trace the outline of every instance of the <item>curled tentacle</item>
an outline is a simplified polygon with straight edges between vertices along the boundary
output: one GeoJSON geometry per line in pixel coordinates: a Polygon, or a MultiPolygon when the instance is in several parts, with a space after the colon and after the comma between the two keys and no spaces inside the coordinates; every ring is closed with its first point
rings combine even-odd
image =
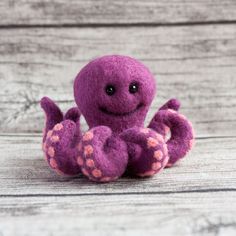
{"type": "Polygon", "coordinates": [[[78,108],[77,107],[73,107],[69,109],[66,113],[64,117],[64,120],[69,120],[73,121],[76,125],[74,138],[73,143],[74,145],[78,144],[81,139],[82,135],[80,127],[80,118],[81,114],[78,108]]]}
{"type": "Polygon", "coordinates": [[[46,119],[43,137],[43,141],[45,141],[46,137],[46,135],[50,129],[51,130],[57,123],[60,123],[63,119],[63,114],[60,109],[51,99],[47,97],[43,97],[40,102],[40,104],[45,113],[46,119]]]}
{"type": "Polygon", "coordinates": [[[167,163],[169,158],[166,144],[162,136],[154,131],[150,129],[146,128],[130,128],[121,133],[120,137],[127,142],[129,155],[128,171],[130,174],[142,177],[147,177],[152,176],[161,171],[165,167],[167,163]]]}
{"type": "Polygon", "coordinates": [[[69,109],[66,113],[64,117],[65,121],[67,118],[67,120],[71,120],[75,122],[77,124],[79,121],[81,114],[78,108],[77,107],[73,107],[69,109]]]}
{"type": "Polygon", "coordinates": [[[158,109],[161,110],[171,109],[177,111],[178,111],[181,105],[179,100],[172,98],[174,99],[171,99],[168,101],[160,108],[158,109]]]}
{"type": "Polygon", "coordinates": [[[169,128],[170,129],[171,135],[170,139],[167,141],[168,153],[170,158],[167,167],[171,166],[175,163],[181,158],[183,158],[186,154],[192,147],[194,139],[194,135],[192,126],[185,116],[182,115],[171,109],[166,109],[168,110],[159,110],[151,121],[148,127],[154,130],[164,136],[167,134],[169,128]]]}
{"type": "Polygon", "coordinates": [[[76,134],[80,137],[81,137],[80,124],[80,118],[81,114],[78,108],[76,107],[70,108],[63,117],[63,114],[60,109],[51,99],[47,97],[43,97],[40,102],[40,104],[45,113],[46,119],[46,121],[44,133],[44,141],[48,131],[52,129],[56,124],[61,122],[64,120],[70,120],[76,123],[76,130],[75,134],[76,134]]]}
{"type": "Polygon", "coordinates": [[[53,128],[53,129],[48,131],[43,144],[43,150],[45,154],[46,159],[50,167],[58,173],[66,175],[76,175],[80,173],[80,168],[77,163],[78,151],[75,144],[75,139],[76,125],[73,121],[69,120],[65,120],[60,123],[57,123],[53,128]]]}
{"type": "Polygon", "coordinates": [[[80,126],[79,122],[80,114],[78,108],[72,108],[67,111],[63,118],[63,114],[57,105],[48,97],[41,98],[40,104],[45,113],[46,117],[46,121],[43,138],[43,150],[45,154],[46,159],[50,167],[60,174],[71,175],[75,175],[80,173],[80,169],[76,161],[76,159],[78,152],[76,148],[76,144],[78,143],[81,138],[80,126]]]}
{"type": "Polygon", "coordinates": [[[109,182],[115,180],[119,177],[125,172],[127,165],[128,160],[127,147],[125,142],[116,135],[112,133],[111,128],[104,126],[98,126],[86,132],[83,136],[81,141],[78,146],[79,154],[77,158],[77,163],[80,165],[82,173],[90,179],[97,182],[109,182]]]}

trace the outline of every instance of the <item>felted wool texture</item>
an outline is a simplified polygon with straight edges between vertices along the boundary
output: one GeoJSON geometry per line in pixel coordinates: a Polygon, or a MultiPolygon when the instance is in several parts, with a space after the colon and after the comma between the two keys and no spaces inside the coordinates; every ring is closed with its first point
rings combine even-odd
{"type": "Polygon", "coordinates": [[[115,132],[120,132],[130,127],[137,126],[142,126],[152,100],[153,100],[155,92],[155,81],[153,76],[148,69],[148,68],[133,58],[122,56],[105,56],[94,60],[83,68],[75,79],[74,88],[74,92],[75,100],[80,110],[84,116],[90,128],[100,125],[108,126],[115,132]],[[129,91],[129,85],[133,82],[137,82],[139,85],[139,92],[132,94],[129,91]],[[113,85],[116,89],[115,95],[109,96],[105,93],[106,85],[113,85]],[[128,115],[118,116],[105,114],[99,109],[104,108],[110,112],[119,114],[134,112],[128,115]],[[142,108],[137,109],[138,105],[142,108]]]}
{"type": "Polygon", "coordinates": [[[94,181],[101,182],[105,182],[115,180],[123,175],[127,167],[128,159],[127,145],[122,139],[108,127],[106,126],[98,126],[91,129],[85,133],[80,143],[79,152],[79,164],[83,173],[90,179],[94,181]]]}
{"type": "Polygon", "coordinates": [[[168,127],[171,131],[171,136],[167,143],[169,158],[170,156],[168,165],[170,166],[177,162],[179,159],[184,157],[188,151],[192,148],[194,137],[193,129],[191,124],[187,119],[186,117],[182,115],[171,109],[167,109],[165,110],[161,110],[156,113],[150,123],[148,127],[154,130],[163,136],[167,135],[166,131],[166,127],[168,127]]]}
{"type": "Polygon", "coordinates": [[[77,107],[70,108],[64,115],[53,101],[46,97],[41,100],[41,105],[46,115],[46,125],[43,140],[43,148],[48,162],[52,169],[61,174],[74,175],[81,173],[93,181],[100,182],[108,182],[113,181],[122,176],[125,171],[131,175],[143,177],[152,176],[167,167],[171,166],[181,158],[191,149],[194,137],[191,123],[182,115],[178,112],[180,105],[179,100],[171,99],[159,109],[151,121],[149,127],[144,129],[144,121],[156,91],[156,84],[153,76],[147,67],[137,60],[127,56],[111,55],[95,59],[86,65],[75,78],[74,87],[74,94],[77,107]],[[82,113],[89,126],[87,133],[81,134],[79,119],[82,113]],[[107,94],[107,86],[112,86],[114,94],[107,94]],[[135,83],[135,92],[131,92],[129,87],[135,83]],[[170,140],[165,141],[168,130],[171,134],[170,140]]]}
{"type": "Polygon", "coordinates": [[[75,175],[80,173],[80,169],[77,163],[78,150],[77,150],[75,144],[74,146],[76,135],[75,136],[76,129],[76,125],[73,121],[69,120],[64,120],[54,126],[52,130],[49,130],[46,136],[45,140],[43,144],[43,149],[45,153],[45,157],[50,167],[58,173],[64,175],[75,175]]]}
{"type": "Polygon", "coordinates": [[[125,140],[128,146],[128,152],[130,157],[129,164],[127,170],[128,173],[134,175],[142,177],[147,176],[151,176],[161,171],[166,165],[169,159],[168,153],[167,146],[164,139],[162,135],[157,134],[157,133],[150,129],[144,128],[131,128],[122,132],[120,135],[124,141],[125,140]]]}

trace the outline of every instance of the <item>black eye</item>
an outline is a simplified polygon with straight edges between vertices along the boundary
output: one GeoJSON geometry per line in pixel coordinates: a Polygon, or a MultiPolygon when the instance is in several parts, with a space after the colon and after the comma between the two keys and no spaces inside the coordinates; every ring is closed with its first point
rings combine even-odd
{"type": "Polygon", "coordinates": [[[135,81],[133,84],[132,82],[129,86],[129,92],[132,93],[132,94],[137,92],[138,90],[138,85],[135,81]]]}
{"type": "Polygon", "coordinates": [[[112,85],[107,85],[105,89],[105,90],[107,94],[107,95],[112,96],[115,92],[116,91],[114,86],[112,85]]]}

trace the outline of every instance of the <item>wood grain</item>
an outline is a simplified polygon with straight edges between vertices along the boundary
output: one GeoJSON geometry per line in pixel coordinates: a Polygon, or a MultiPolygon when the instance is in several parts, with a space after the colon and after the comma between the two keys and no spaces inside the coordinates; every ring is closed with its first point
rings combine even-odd
{"type": "Polygon", "coordinates": [[[158,0],[160,1],[148,0],[145,1],[141,0],[120,0],[116,1],[102,0],[72,0],[68,1],[58,0],[51,1],[51,0],[5,0],[0,3],[0,26],[15,25],[15,26],[30,25],[53,25],[57,26],[64,25],[97,25],[102,24],[115,26],[115,24],[168,24],[189,23],[224,22],[236,20],[235,10],[236,8],[236,4],[235,0],[200,0],[196,1],[174,0],[158,0]]]}
{"type": "MultiPolygon", "coordinates": [[[[236,37],[236,0],[200,0],[196,1],[176,0],[119,0],[115,1],[103,0],[5,0],[0,2],[0,232],[0,236],[65,235],[89,235],[108,236],[124,235],[213,236],[236,236],[236,167],[235,163],[236,149],[236,37]],[[73,80],[77,73],[89,60],[105,54],[121,54],[133,56],[142,61],[149,67],[156,77],[158,91],[146,121],[151,119],[157,109],[172,96],[182,100],[182,111],[193,123],[197,138],[195,147],[191,153],[174,168],[166,169],[160,174],[148,179],[131,178],[126,176],[113,183],[107,184],[95,184],[80,175],[72,178],[58,176],[48,168],[41,150],[41,132],[44,121],[44,116],[39,106],[40,97],[47,95],[55,100],[64,111],[74,105],[73,98],[73,80]]],[[[88,129],[83,118],[82,123],[83,130],[88,129]]]]}
{"type": "MultiPolygon", "coordinates": [[[[235,77],[236,71],[236,27],[231,25],[206,26],[156,27],[106,28],[86,28],[40,29],[42,28],[1,30],[0,45],[0,113],[0,132],[42,132],[44,116],[38,104],[41,97],[47,95],[56,101],[65,110],[74,105],[72,87],[74,77],[84,64],[93,58],[105,54],[123,54],[132,56],[143,61],[155,75],[158,86],[158,91],[147,121],[152,117],[159,107],[171,97],[178,97],[182,102],[182,111],[193,123],[198,136],[225,136],[235,135],[236,119],[236,81],[235,77]]],[[[82,129],[86,129],[84,120],[82,129]]]]}
{"type": "Polygon", "coordinates": [[[179,166],[166,170],[161,174],[145,180],[125,177],[113,183],[107,184],[95,184],[80,176],[73,178],[59,177],[49,170],[43,159],[39,144],[41,139],[38,135],[27,135],[23,134],[13,135],[0,135],[0,147],[1,151],[0,166],[0,233],[5,236],[12,235],[38,235],[44,233],[44,235],[111,235],[151,235],[155,234],[166,235],[214,235],[231,236],[235,235],[236,229],[235,215],[236,211],[236,168],[235,164],[236,146],[236,138],[203,138],[197,140],[195,148],[179,166]]]}
{"type": "Polygon", "coordinates": [[[29,135],[6,135],[0,137],[0,148],[1,152],[0,165],[0,196],[27,196],[50,195],[54,196],[81,195],[91,195],[95,194],[100,195],[110,195],[138,193],[157,193],[161,194],[201,192],[236,191],[236,168],[235,164],[236,146],[236,138],[208,138],[198,139],[195,147],[186,159],[182,160],[180,164],[174,168],[166,169],[160,174],[152,178],[145,179],[124,177],[113,183],[109,184],[95,184],[80,176],[72,178],[66,177],[61,177],[51,171],[44,160],[41,148],[41,137],[29,135]]]}
{"type": "Polygon", "coordinates": [[[37,235],[43,235],[47,236],[52,235],[97,235],[101,236],[118,235],[181,235],[185,236],[194,235],[209,236],[207,235],[228,236],[234,236],[236,232],[236,224],[235,217],[236,211],[235,192],[224,193],[220,192],[214,194],[206,193],[182,194],[160,195],[156,194],[140,195],[106,196],[52,197],[2,198],[0,202],[0,231],[3,236],[14,235],[22,235],[26,236],[37,235]]]}

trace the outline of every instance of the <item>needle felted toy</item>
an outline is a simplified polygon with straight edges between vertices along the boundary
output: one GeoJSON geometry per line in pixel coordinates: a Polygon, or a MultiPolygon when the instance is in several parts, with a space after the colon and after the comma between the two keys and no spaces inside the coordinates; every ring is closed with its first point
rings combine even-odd
{"type": "Polygon", "coordinates": [[[114,56],[105,56],[96,59],[87,64],[79,73],[74,82],[74,96],[77,107],[71,108],[64,115],[53,101],[46,97],[42,98],[41,105],[46,115],[46,125],[43,138],[43,149],[49,166],[58,173],[72,176],[81,173],[93,181],[100,182],[108,182],[113,181],[122,176],[125,172],[131,176],[148,177],[157,174],[165,167],[170,167],[186,155],[192,146],[194,138],[192,126],[186,117],[177,112],[181,104],[175,99],[171,99],[157,111],[147,128],[144,127],[144,120],[154,97],[156,88],[154,78],[147,67],[135,59],[125,56],[112,55],[114,56]],[[82,135],[79,120],[82,114],[85,118],[90,129],[82,135]],[[171,137],[167,140],[166,136],[170,131],[171,137]]]}

